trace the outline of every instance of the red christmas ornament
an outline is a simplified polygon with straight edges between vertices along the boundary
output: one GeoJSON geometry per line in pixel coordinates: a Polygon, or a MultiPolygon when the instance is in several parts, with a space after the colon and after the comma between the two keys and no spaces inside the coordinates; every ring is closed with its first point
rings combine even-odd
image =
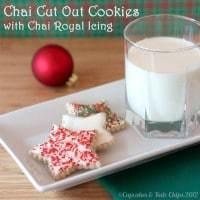
{"type": "Polygon", "coordinates": [[[73,72],[73,61],[72,57],[68,51],[62,47],[57,45],[46,45],[37,51],[34,56],[32,62],[32,69],[35,76],[39,81],[46,85],[51,86],[57,86],[64,85],[69,79],[73,72]]]}

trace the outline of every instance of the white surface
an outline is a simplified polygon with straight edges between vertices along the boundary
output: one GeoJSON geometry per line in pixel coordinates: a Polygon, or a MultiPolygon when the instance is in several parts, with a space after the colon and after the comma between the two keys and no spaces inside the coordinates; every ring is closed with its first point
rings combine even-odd
{"type": "MultiPolygon", "coordinates": [[[[185,108],[185,103],[188,104],[186,114],[193,114],[200,109],[200,77],[200,49],[198,48],[182,52],[172,53],[154,53],[142,50],[133,46],[128,50],[128,54],[126,60],[126,79],[127,97],[130,107],[143,118],[145,117],[145,111],[148,117],[148,120],[155,121],[177,121],[182,119],[185,108]]],[[[147,38],[136,43],[141,46],[148,48],[155,49],[168,50],[172,48],[175,49],[192,46],[194,44],[183,39],[164,37],[156,37],[154,38],[147,38]]]]}
{"type": "Polygon", "coordinates": [[[110,174],[115,172],[147,161],[170,151],[190,145],[195,143],[200,142],[200,138],[199,129],[191,138],[181,139],[147,139],[137,133],[130,127],[127,129],[114,135],[115,139],[115,144],[107,151],[100,153],[102,167],[92,170],[78,172],[60,181],[54,181],[49,173],[46,166],[42,163],[35,160],[30,156],[28,154],[28,150],[35,144],[42,142],[47,135],[52,124],[61,122],[62,116],[64,113],[64,106],[67,101],[82,103],[93,103],[100,100],[105,99],[112,105],[112,109],[122,115],[125,113],[124,90],[124,81],[117,81],[112,83],[104,85],[67,96],[46,102],[5,114],[0,116],[0,133],[1,143],[14,159],[22,170],[33,184],[37,190],[41,191],[58,190],[71,187],[87,181],[92,180],[105,175],[110,174]]]}

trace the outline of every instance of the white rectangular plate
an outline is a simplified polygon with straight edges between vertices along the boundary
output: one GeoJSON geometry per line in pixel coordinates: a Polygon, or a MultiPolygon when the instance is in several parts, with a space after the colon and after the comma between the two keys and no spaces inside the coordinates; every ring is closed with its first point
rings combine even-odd
{"type": "Polygon", "coordinates": [[[130,127],[125,130],[115,134],[115,143],[111,148],[104,152],[100,153],[102,167],[92,170],[84,171],[80,171],[73,174],[60,181],[54,181],[49,173],[47,168],[44,164],[37,161],[28,155],[28,150],[35,144],[41,143],[47,136],[51,126],[54,123],[60,124],[62,115],[65,113],[64,106],[66,101],[81,103],[93,103],[100,100],[107,100],[113,110],[123,116],[125,112],[124,81],[121,80],[90,89],[81,92],[66,96],[25,108],[9,113],[0,116],[0,140],[2,145],[10,154],[37,190],[42,192],[52,190],[58,190],[71,187],[118,171],[129,167],[134,166],[153,159],[170,152],[200,142],[200,135],[198,130],[190,137],[183,139],[148,139],[135,132],[135,130],[130,127]]]}

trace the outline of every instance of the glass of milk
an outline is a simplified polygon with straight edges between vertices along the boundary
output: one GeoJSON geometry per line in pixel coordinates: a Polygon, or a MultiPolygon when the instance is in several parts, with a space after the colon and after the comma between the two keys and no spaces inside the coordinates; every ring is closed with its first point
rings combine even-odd
{"type": "Polygon", "coordinates": [[[152,15],[143,17],[135,20],[127,25],[124,31],[125,45],[125,71],[126,93],[126,103],[127,101],[126,117],[127,121],[132,124],[135,129],[147,137],[183,137],[187,136],[195,130],[199,126],[200,118],[200,23],[193,19],[183,16],[163,14],[164,15],[152,15]]]}

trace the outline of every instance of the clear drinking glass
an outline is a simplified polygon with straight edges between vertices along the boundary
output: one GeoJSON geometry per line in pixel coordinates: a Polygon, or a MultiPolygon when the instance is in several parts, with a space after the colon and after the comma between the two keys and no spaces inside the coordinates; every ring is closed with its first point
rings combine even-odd
{"type": "Polygon", "coordinates": [[[126,100],[127,104],[126,117],[127,121],[137,130],[145,136],[150,137],[184,137],[190,134],[194,129],[198,128],[200,120],[200,53],[200,23],[193,19],[187,17],[175,15],[161,14],[163,15],[152,15],[143,17],[135,20],[127,25],[124,31],[125,45],[125,71],[126,93],[126,100]]]}

